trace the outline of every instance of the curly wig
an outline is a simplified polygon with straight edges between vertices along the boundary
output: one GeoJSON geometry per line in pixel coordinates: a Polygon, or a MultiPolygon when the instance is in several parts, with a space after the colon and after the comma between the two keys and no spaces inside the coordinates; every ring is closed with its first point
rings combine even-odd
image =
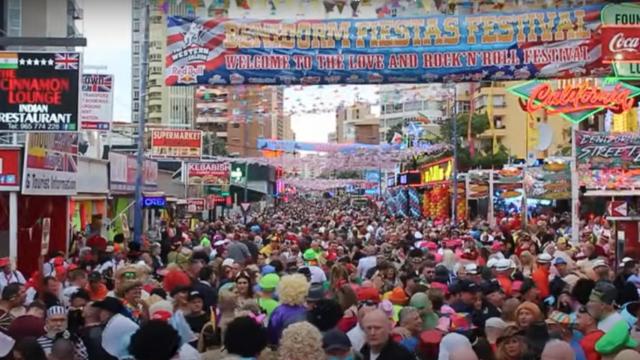
{"type": "Polygon", "coordinates": [[[300,305],[304,304],[310,285],[304,275],[300,274],[294,274],[292,275],[287,275],[282,277],[279,283],[278,288],[279,299],[282,304],[293,305],[300,305]]]}
{"type": "Polygon", "coordinates": [[[279,360],[326,360],[325,352],[322,347],[322,335],[318,329],[308,322],[293,323],[284,330],[280,341],[279,356],[279,360]]]}

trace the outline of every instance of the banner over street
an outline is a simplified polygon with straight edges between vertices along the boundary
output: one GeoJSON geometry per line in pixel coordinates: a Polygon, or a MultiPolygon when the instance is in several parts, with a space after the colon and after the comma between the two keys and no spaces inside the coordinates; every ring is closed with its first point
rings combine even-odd
{"type": "Polygon", "coordinates": [[[405,83],[432,81],[455,82],[490,80],[521,80],[535,78],[570,78],[578,76],[602,76],[610,73],[610,67],[602,64],[600,37],[600,5],[517,13],[502,13],[460,16],[430,16],[417,18],[279,21],[212,19],[169,18],[165,75],[167,85],[218,84],[260,84],[405,83]]]}

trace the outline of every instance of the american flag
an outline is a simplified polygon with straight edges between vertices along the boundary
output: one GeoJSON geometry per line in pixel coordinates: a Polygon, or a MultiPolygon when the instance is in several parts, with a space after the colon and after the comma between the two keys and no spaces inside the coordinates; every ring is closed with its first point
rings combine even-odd
{"type": "Polygon", "coordinates": [[[103,76],[99,77],[100,81],[95,81],[97,82],[87,84],[83,84],[83,89],[81,90],[88,92],[110,92],[112,88],[112,77],[110,76],[103,76]]]}
{"type": "Polygon", "coordinates": [[[55,53],[55,70],[79,70],[79,53],[55,53]]]}

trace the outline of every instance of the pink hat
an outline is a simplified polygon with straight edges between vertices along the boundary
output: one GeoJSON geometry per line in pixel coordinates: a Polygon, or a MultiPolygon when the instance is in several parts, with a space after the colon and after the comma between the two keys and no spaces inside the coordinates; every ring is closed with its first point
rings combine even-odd
{"type": "Polygon", "coordinates": [[[491,246],[491,250],[494,251],[498,251],[502,249],[503,245],[501,242],[497,241],[495,241],[491,246]]]}

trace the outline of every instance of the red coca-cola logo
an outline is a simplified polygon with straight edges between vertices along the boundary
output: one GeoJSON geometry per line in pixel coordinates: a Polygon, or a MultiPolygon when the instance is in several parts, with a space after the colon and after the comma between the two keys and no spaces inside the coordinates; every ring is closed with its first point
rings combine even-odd
{"type": "Polygon", "coordinates": [[[609,50],[614,53],[619,52],[638,52],[640,49],[640,37],[627,37],[623,32],[619,32],[610,39],[609,45],[609,50]]]}

